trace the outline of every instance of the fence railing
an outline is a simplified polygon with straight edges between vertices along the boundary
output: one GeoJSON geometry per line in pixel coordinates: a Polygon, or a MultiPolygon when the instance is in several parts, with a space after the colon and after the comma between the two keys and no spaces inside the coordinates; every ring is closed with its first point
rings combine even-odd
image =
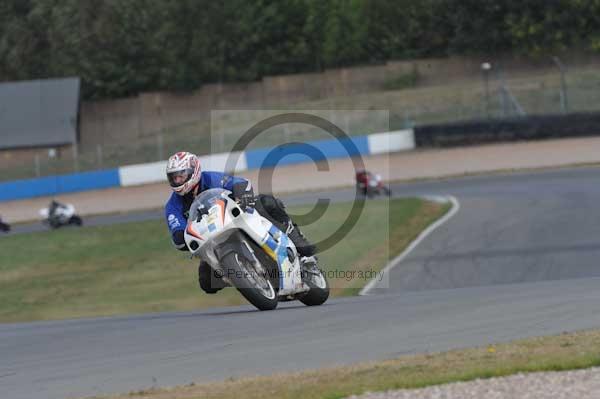
{"type": "MultiPolygon", "coordinates": [[[[282,110],[347,110],[389,110],[389,129],[394,130],[414,126],[487,118],[501,119],[518,116],[595,111],[600,111],[600,67],[568,68],[558,58],[550,61],[550,68],[542,69],[539,74],[523,76],[490,63],[489,68],[482,68],[481,76],[475,76],[469,79],[432,86],[420,87],[417,76],[416,86],[397,90],[385,90],[292,104],[278,105],[282,110]]],[[[118,141],[84,148],[76,146],[58,151],[42,151],[30,161],[5,164],[0,168],[0,180],[12,180],[99,169],[106,169],[125,165],[163,160],[173,152],[187,150],[202,154],[229,151],[248,126],[249,120],[243,118],[244,111],[218,111],[218,120],[200,119],[180,125],[165,127],[134,141],[118,141]]],[[[296,141],[316,140],[329,137],[318,129],[300,125],[285,125],[272,129],[249,144],[251,148],[273,146],[292,139],[296,141]]],[[[361,135],[379,132],[383,128],[363,119],[343,117],[336,120],[336,113],[331,111],[330,120],[351,135],[361,135]]],[[[251,118],[257,118],[254,110],[251,118]]]]}

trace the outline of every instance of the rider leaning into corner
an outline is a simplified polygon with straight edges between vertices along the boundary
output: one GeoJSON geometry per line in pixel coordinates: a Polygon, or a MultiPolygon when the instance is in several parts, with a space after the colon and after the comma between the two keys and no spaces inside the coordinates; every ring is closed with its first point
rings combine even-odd
{"type": "MultiPolygon", "coordinates": [[[[255,196],[251,183],[246,179],[216,171],[202,171],[199,159],[196,155],[188,152],[177,152],[168,159],[166,171],[168,181],[173,192],[165,206],[165,215],[174,245],[178,250],[188,251],[184,238],[184,233],[187,223],[187,219],[191,205],[197,195],[203,191],[214,188],[223,188],[232,192],[234,198],[243,210],[249,207],[256,209],[259,213],[270,221],[281,230],[286,232],[295,245],[301,258],[301,262],[306,265],[316,263],[315,255],[316,249],[305,237],[286,212],[283,202],[271,195],[261,194],[255,196]]],[[[208,263],[201,261],[199,268],[199,285],[206,293],[213,294],[227,285],[216,273],[211,279],[211,268],[208,263]]]]}

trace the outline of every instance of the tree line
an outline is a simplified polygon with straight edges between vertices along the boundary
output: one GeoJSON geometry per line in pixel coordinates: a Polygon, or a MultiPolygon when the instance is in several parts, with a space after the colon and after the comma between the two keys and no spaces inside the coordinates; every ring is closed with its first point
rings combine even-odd
{"type": "Polygon", "coordinates": [[[526,55],[541,55],[574,47],[590,51],[600,51],[600,0],[224,0],[1,0],[0,5],[0,80],[4,81],[80,75],[83,82],[83,97],[87,99],[119,97],[152,90],[193,90],[208,82],[254,81],[268,75],[321,71],[326,68],[379,63],[394,59],[457,55],[491,55],[508,52],[526,55]]]}

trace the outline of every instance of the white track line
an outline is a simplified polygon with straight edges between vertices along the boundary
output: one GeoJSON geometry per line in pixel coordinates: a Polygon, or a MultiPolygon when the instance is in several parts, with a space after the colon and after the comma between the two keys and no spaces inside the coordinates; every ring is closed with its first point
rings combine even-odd
{"type": "MultiPolygon", "coordinates": [[[[453,217],[460,209],[460,202],[453,196],[437,197],[439,196],[423,196],[422,198],[439,202],[452,202],[452,207],[448,213],[420,233],[418,237],[400,254],[388,263],[383,270],[384,275],[389,273],[390,270],[397,265],[428,236],[435,230],[453,217]]],[[[376,277],[367,283],[360,291],[358,295],[368,295],[370,290],[373,289],[377,282],[376,277]]]]}

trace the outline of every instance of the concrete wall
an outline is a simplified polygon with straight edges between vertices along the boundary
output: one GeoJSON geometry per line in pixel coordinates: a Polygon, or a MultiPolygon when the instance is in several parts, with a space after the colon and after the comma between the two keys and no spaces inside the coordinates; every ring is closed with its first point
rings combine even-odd
{"type": "MultiPolygon", "coordinates": [[[[216,109],[261,109],[306,101],[380,90],[389,79],[414,71],[418,73],[418,86],[446,84],[450,81],[468,80],[481,75],[480,64],[485,60],[481,58],[453,57],[453,58],[394,61],[383,65],[333,69],[324,72],[266,77],[260,82],[228,84],[208,84],[190,94],[166,92],[145,93],[132,98],[84,103],[81,112],[81,150],[85,151],[97,144],[123,142],[154,134],[159,130],[192,122],[205,121],[209,127],[210,111],[216,109]]],[[[556,67],[549,58],[537,59],[527,59],[516,57],[506,57],[493,59],[494,65],[501,65],[510,76],[537,74],[544,70],[556,71],[556,67]]],[[[600,63],[600,55],[570,54],[563,57],[567,64],[587,65],[600,63]]]]}

